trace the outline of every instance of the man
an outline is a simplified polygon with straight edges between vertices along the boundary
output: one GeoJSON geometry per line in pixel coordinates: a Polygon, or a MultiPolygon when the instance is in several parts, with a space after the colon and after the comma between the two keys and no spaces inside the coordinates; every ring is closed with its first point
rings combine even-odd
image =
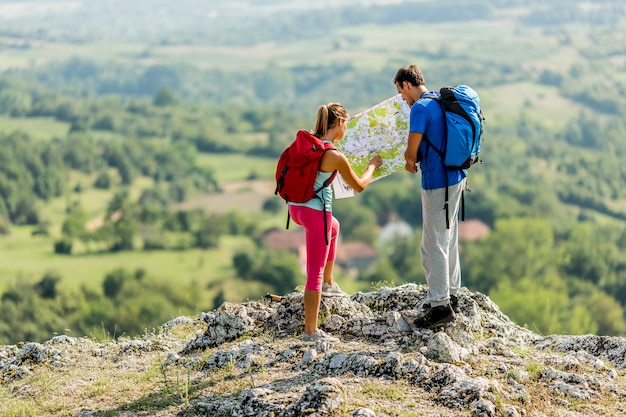
{"type": "Polygon", "coordinates": [[[458,212],[462,191],[465,187],[466,170],[447,170],[437,149],[442,152],[445,148],[446,134],[445,119],[441,105],[436,99],[428,97],[439,93],[428,91],[421,71],[417,65],[409,65],[399,69],[394,79],[397,90],[411,108],[410,116],[408,144],[405,152],[406,170],[416,174],[418,170],[416,163],[420,163],[422,173],[421,186],[423,234],[421,243],[422,261],[428,286],[426,312],[414,321],[415,326],[423,328],[434,328],[454,320],[454,312],[459,310],[457,294],[460,287],[461,275],[458,248],[458,212]],[[448,195],[448,206],[446,211],[446,187],[448,195]]]}

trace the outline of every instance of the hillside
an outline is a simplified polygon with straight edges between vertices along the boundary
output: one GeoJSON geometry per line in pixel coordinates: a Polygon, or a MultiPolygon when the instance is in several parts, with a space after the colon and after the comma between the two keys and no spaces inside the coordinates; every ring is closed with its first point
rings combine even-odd
{"type": "Polygon", "coordinates": [[[300,293],[290,293],[277,302],[224,303],[220,308],[193,318],[179,317],[138,338],[97,343],[92,340],[61,335],[42,343],[28,343],[0,347],[0,416],[196,416],[231,417],[256,416],[340,416],[369,417],[404,416],[614,416],[626,414],[625,339],[616,337],[539,335],[512,323],[486,295],[464,289],[460,294],[461,313],[454,324],[439,331],[412,331],[402,317],[414,315],[425,299],[425,287],[409,284],[393,288],[384,287],[374,292],[357,293],[348,298],[324,299],[322,309],[322,327],[342,339],[335,345],[301,343],[303,312],[300,293]]]}

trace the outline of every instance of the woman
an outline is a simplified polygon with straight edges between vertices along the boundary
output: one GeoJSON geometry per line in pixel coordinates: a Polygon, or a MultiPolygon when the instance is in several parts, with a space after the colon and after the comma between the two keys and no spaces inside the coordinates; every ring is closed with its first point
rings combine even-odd
{"type": "MultiPolygon", "coordinates": [[[[289,203],[289,213],[294,222],[304,227],[306,231],[307,271],[307,278],[304,293],[305,325],[303,340],[309,342],[318,340],[334,342],[339,340],[317,328],[317,323],[323,287],[326,296],[346,295],[334,282],[333,271],[336,249],[336,242],[339,231],[339,222],[332,215],[332,197],[330,185],[321,189],[318,193],[319,198],[314,198],[305,203],[289,203]],[[330,225],[327,231],[324,224],[330,225]]],[[[345,156],[337,150],[328,150],[323,155],[315,185],[316,189],[323,185],[324,181],[330,178],[336,169],[348,185],[358,192],[363,191],[370,182],[375,169],[382,165],[381,156],[376,156],[370,161],[367,169],[360,177],[356,175],[345,156]]],[[[330,103],[319,108],[313,134],[326,142],[333,142],[342,138],[346,134],[348,114],[345,108],[339,103],[330,103]]]]}

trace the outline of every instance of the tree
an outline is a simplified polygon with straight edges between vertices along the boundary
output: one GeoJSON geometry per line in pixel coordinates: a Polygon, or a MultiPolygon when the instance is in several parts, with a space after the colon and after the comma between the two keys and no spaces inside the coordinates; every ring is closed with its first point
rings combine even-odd
{"type": "Polygon", "coordinates": [[[400,282],[425,282],[425,277],[421,259],[421,242],[419,233],[415,233],[411,236],[406,238],[402,237],[397,238],[384,249],[384,252],[396,274],[400,282]]]}
{"type": "Polygon", "coordinates": [[[367,270],[363,271],[359,271],[359,280],[368,282],[372,284],[385,283],[388,285],[394,285],[398,280],[398,275],[387,257],[381,257],[374,265],[367,270]]]}
{"type": "Polygon", "coordinates": [[[88,222],[87,213],[83,207],[78,205],[71,208],[64,221],[61,228],[62,234],[70,239],[83,239],[87,233],[86,223],[88,222]]]}
{"type": "Polygon", "coordinates": [[[539,80],[538,80],[541,84],[554,86],[559,87],[562,83],[564,78],[562,74],[552,71],[548,69],[546,69],[541,72],[539,76],[539,80]]]}
{"type": "Polygon", "coordinates": [[[106,171],[102,171],[98,176],[95,181],[93,185],[95,188],[102,189],[108,189],[111,187],[112,183],[111,177],[109,173],[106,171]]]}
{"type": "Polygon", "coordinates": [[[92,138],[84,134],[76,133],[72,133],[59,144],[61,150],[63,161],[69,168],[75,169],[88,174],[92,172],[103,164],[103,161],[98,158],[99,152],[97,151],[96,144],[92,138]]]}
{"type": "Polygon", "coordinates": [[[134,239],[139,227],[135,218],[128,214],[123,214],[118,220],[113,223],[113,232],[114,242],[111,248],[112,251],[133,250],[134,246],[134,239]]]}
{"type": "Polygon", "coordinates": [[[223,289],[220,289],[215,296],[212,301],[213,307],[211,308],[216,309],[224,303],[226,299],[225,294],[223,289]]]}
{"type": "Polygon", "coordinates": [[[41,298],[50,299],[55,299],[58,293],[57,284],[61,281],[61,277],[58,272],[48,271],[36,285],[35,283],[35,289],[41,298]]]}
{"type": "Polygon", "coordinates": [[[115,131],[118,123],[113,115],[109,114],[105,114],[93,122],[91,126],[92,129],[110,131],[115,131]]]}
{"type": "Polygon", "coordinates": [[[16,89],[0,89],[0,114],[10,114],[14,117],[18,117],[26,115],[31,110],[32,104],[32,96],[27,92],[16,89]]]}
{"type": "Polygon", "coordinates": [[[299,282],[299,277],[301,273],[300,266],[297,257],[291,253],[280,251],[268,252],[263,255],[263,261],[258,264],[258,269],[255,270],[254,275],[256,280],[272,285],[278,294],[290,293],[294,291],[299,282]]]}
{"type": "Polygon", "coordinates": [[[255,262],[253,256],[247,252],[239,252],[235,254],[234,253],[232,261],[238,277],[246,280],[250,279],[254,276],[253,273],[255,266],[255,262]]]}
{"type": "MultiPolygon", "coordinates": [[[[501,280],[489,294],[495,303],[500,307],[501,311],[507,315],[519,325],[526,326],[532,331],[544,335],[548,334],[563,333],[566,328],[564,324],[571,313],[568,307],[568,297],[564,281],[553,275],[545,278],[525,277],[514,281],[505,279],[501,280]]],[[[580,329],[582,334],[593,329],[589,314],[582,322],[587,322],[589,327],[580,329]]]]}
{"type": "Polygon", "coordinates": [[[614,244],[619,237],[619,233],[588,223],[575,225],[564,238],[564,242],[561,249],[562,255],[559,265],[561,272],[569,276],[577,277],[603,287],[612,285],[616,280],[615,271],[621,257],[614,244]],[[615,240],[609,239],[612,235],[615,240]]]}
{"type": "Polygon", "coordinates": [[[18,197],[14,205],[12,212],[12,219],[14,224],[24,224],[35,225],[39,223],[40,219],[39,212],[34,194],[29,194],[26,190],[23,196],[18,197]]]}
{"type": "Polygon", "coordinates": [[[121,292],[125,282],[132,280],[132,275],[127,269],[123,268],[118,268],[106,274],[104,278],[103,285],[103,291],[105,296],[110,299],[115,299],[121,292]]]}
{"type": "Polygon", "coordinates": [[[180,81],[178,72],[173,68],[162,65],[156,65],[151,67],[150,67],[141,75],[137,81],[137,85],[136,92],[140,95],[151,95],[166,87],[177,91],[180,87],[180,81]]]}
{"type": "Polygon", "coordinates": [[[268,198],[264,201],[262,206],[262,210],[274,214],[278,213],[284,210],[285,206],[284,202],[279,199],[275,197],[272,197],[268,198]]]}
{"type": "Polygon", "coordinates": [[[597,332],[593,331],[588,332],[593,334],[616,336],[624,336],[626,329],[626,325],[624,321],[624,311],[621,305],[614,298],[607,294],[597,290],[595,290],[584,300],[584,304],[576,307],[584,308],[594,319],[597,324],[597,332]]]}
{"type": "Polygon", "coordinates": [[[59,239],[54,242],[54,253],[58,254],[69,255],[71,254],[72,250],[72,241],[68,237],[64,237],[60,239],[59,239]]]}
{"type": "Polygon", "coordinates": [[[544,219],[516,219],[497,220],[495,228],[487,237],[476,242],[465,242],[461,254],[461,262],[463,274],[463,279],[469,287],[486,293],[503,281],[513,282],[526,277],[540,278],[557,267],[559,261],[554,256],[554,239],[551,225],[544,219]]]}
{"type": "Polygon", "coordinates": [[[56,109],[54,114],[56,119],[60,121],[63,121],[71,123],[78,121],[79,117],[79,111],[76,104],[67,100],[66,102],[59,104],[56,109]]]}
{"type": "Polygon", "coordinates": [[[219,216],[210,216],[205,219],[203,224],[200,229],[194,232],[195,246],[204,249],[216,248],[219,244],[219,239],[223,232],[223,224],[219,216]]]}
{"type": "MultiPolygon", "coordinates": [[[[225,225],[225,230],[228,234],[235,235],[246,235],[250,236],[254,234],[254,230],[257,223],[255,217],[238,209],[232,209],[221,216],[223,224],[225,225]]],[[[275,200],[280,200],[279,203],[283,201],[278,198],[275,200]]]]}
{"type": "Polygon", "coordinates": [[[162,107],[173,106],[178,102],[178,98],[174,91],[169,88],[165,87],[159,90],[155,95],[153,100],[153,104],[158,107],[162,107]]]}
{"type": "Polygon", "coordinates": [[[347,241],[362,241],[374,246],[376,239],[376,219],[374,213],[370,210],[358,203],[354,197],[348,199],[338,200],[333,203],[333,210],[334,214],[340,221],[340,232],[343,239],[347,241]]]}
{"type": "Polygon", "coordinates": [[[128,190],[124,190],[115,193],[108,205],[103,226],[98,229],[98,238],[108,242],[110,251],[132,250],[134,246],[134,240],[139,228],[137,217],[137,205],[130,201],[128,190]]]}

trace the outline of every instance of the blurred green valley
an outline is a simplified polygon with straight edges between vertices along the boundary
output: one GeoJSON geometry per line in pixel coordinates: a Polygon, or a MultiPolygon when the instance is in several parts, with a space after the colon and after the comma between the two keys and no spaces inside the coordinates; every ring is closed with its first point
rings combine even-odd
{"type": "MultiPolygon", "coordinates": [[[[480,220],[491,229],[486,237],[461,242],[464,286],[488,294],[512,320],[539,333],[626,335],[626,187],[626,32],[626,5],[623,1],[533,0],[458,1],[346,0],[234,0],[39,1],[0,1],[0,330],[0,344],[44,340],[61,333],[100,339],[143,333],[178,315],[196,315],[227,302],[261,299],[266,293],[289,293],[305,283],[296,254],[272,250],[265,241],[268,230],[285,230],[286,205],[273,194],[275,160],[299,129],[312,129],[318,105],[339,100],[352,114],[396,94],[392,79],[400,65],[419,64],[431,89],[450,84],[469,84],[479,92],[486,121],[483,164],[470,170],[465,217],[480,220]]],[[[424,280],[419,253],[421,216],[419,177],[401,171],[375,183],[357,197],[334,201],[334,211],[341,223],[341,242],[363,242],[376,250],[377,260],[366,268],[336,271],[337,282],[349,292],[424,280]],[[411,225],[413,234],[381,243],[378,231],[394,219],[411,225]]]]}

